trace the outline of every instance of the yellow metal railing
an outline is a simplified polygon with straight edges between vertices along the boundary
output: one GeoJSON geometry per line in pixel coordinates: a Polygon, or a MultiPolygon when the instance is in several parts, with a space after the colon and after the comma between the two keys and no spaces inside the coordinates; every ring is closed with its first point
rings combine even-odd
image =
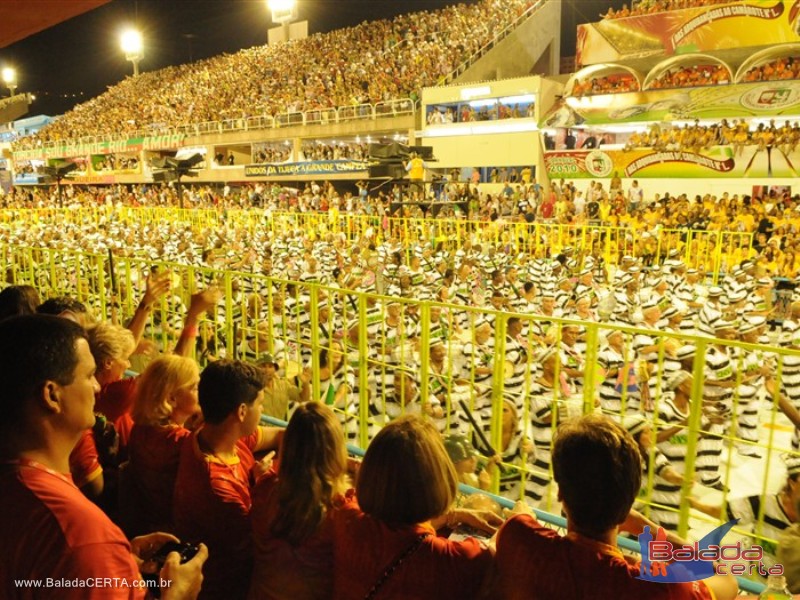
{"type": "Polygon", "coordinates": [[[0,211],[0,224],[40,224],[45,223],[82,226],[104,226],[116,223],[189,227],[197,233],[224,226],[240,232],[268,231],[274,234],[301,233],[314,241],[331,235],[342,236],[350,242],[368,239],[376,243],[392,238],[402,244],[408,262],[417,243],[454,252],[467,245],[489,245],[515,253],[526,252],[533,256],[554,256],[567,247],[573,248],[577,257],[590,254],[605,261],[606,265],[615,265],[626,255],[638,256],[658,265],[674,250],[687,266],[705,272],[716,284],[720,274],[753,255],[751,233],[660,229],[649,231],[632,228],[591,225],[570,225],[508,221],[474,221],[459,219],[441,219],[382,217],[338,212],[275,212],[256,209],[242,210],[112,207],[69,209],[24,209],[0,211]]]}
{"type": "MultiPolygon", "coordinates": [[[[689,509],[688,498],[696,493],[698,447],[716,440],[720,447],[718,471],[724,484],[733,481],[738,467],[721,446],[744,444],[760,449],[767,457],[765,473],[756,494],[776,493],[782,474],[776,474],[775,455],[793,451],[787,440],[789,427],[778,406],[785,359],[800,357],[798,349],[755,345],[627,327],[584,322],[367,294],[320,285],[272,279],[257,274],[217,270],[127,257],[115,257],[113,285],[108,255],[82,252],[0,245],[7,284],[35,284],[43,298],[67,294],[76,297],[105,319],[115,306],[121,320],[131,317],[152,267],[173,273],[173,287],[153,313],[146,334],[164,350],[173,347],[190,294],[208,285],[219,285],[224,291],[224,301],[202,321],[195,354],[200,363],[224,356],[254,359],[264,352],[273,352],[290,375],[310,367],[313,399],[329,402],[328,389],[335,390],[335,411],[341,416],[350,439],[364,447],[385,422],[408,410],[429,416],[443,432],[472,431],[461,402],[478,421],[495,450],[503,454],[504,427],[515,427],[514,434],[534,440],[533,457],[501,462],[502,479],[517,477],[516,498],[543,496],[538,505],[545,510],[555,510],[554,497],[548,486],[535,484],[536,479],[550,480],[547,436],[537,440],[535,431],[549,433],[565,416],[600,409],[618,418],[641,413],[655,433],[668,427],[660,418],[660,408],[668,393],[665,385],[676,366],[675,347],[691,344],[697,347],[694,358],[680,366],[694,375],[685,440],[686,451],[679,502],[664,506],[654,499],[657,453],[654,447],[646,448],[647,466],[641,501],[645,512],[675,513],[679,532],[684,534],[702,517],[689,509]],[[759,352],[761,364],[772,365],[773,393],[761,392],[761,429],[768,429],[768,438],[752,443],[737,436],[736,427],[741,411],[739,391],[743,369],[734,368],[734,390],[729,401],[729,429],[721,433],[707,424],[706,361],[711,346],[729,354],[737,366],[748,352],[759,352]],[[598,355],[608,348],[608,333],[623,332],[626,355],[638,334],[653,337],[658,354],[646,375],[636,366],[637,388],[653,389],[652,407],[635,408],[643,399],[623,385],[619,394],[620,410],[596,406],[601,386],[617,381],[598,367],[598,355]],[[565,379],[569,350],[565,327],[578,326],[582,377],[565,379]],[[561,355],[549,380],[539,357],[551,345],[561,355]],[[504,400],[516,403],[517,424],[504,424],[504,400]],[[341,364],[328,379],[321,379],[322,356],[341,364]],[[520,320],[523,332],[513,338],[507,335],[510,319],[520,320]],[[508,387],[516,368],[523,373],[518,388],[508,387]],[[490,321],[489,340],[478,338],[484,320],[490,321]],[[522,356],[521,363],[509,364],[515,352],[522,356]]],[[[776,542],[761,535],[762,513],[752,531],[738,530],[768,544],[776,542]]],[[[501,474],[495,473],[491,490],[498,492],[501,474]]]]}

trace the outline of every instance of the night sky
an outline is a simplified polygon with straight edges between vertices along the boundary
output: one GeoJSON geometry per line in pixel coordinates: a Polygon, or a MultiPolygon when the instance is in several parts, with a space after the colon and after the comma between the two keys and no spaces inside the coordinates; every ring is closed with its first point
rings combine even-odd
{"type": "MultiPolygon", "coordinates": [[[[268,28],[273,26],[265,0],[114,0],[109,4],[79,16],[0,50],[0,66],[11,64],[18,70],[19,92],[33,92],[37,98],[29,113],[56,115],[100,93],[132,72],[132,67],[119,48],[119,34],[126,25],[137,25],[144,37],[145,57],[140,64],[140,69],[150,71],[169,65],[184,63],[265,43],[268,28]]],[[[455,2],[447,0],[298,0],[299,18],[309,20],[309,33],[324,32],[370,20],[392,17],[402,13],[436,9],[455,2]]],[[[591,1],[564,1],[562,56],[574,55],[575,24],[597,19],[598,13],[606,11],[610,3],[591,1]]],[[[610,2],[617,7],[623,2],[610,2]]]]}

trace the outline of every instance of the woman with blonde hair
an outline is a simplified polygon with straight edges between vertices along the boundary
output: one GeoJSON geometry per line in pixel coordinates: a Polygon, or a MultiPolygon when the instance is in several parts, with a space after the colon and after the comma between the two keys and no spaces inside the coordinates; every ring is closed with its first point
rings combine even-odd
{"type": "MultiPolygon", "coordinates": [[[[162,274],[147,282],[147,291],[127,328],[102,321],[87,329],[89,345],[97,366],[96,378],[101,388],[95,399],[95,412],[102,414],[93,429],[88,429],[81,438],[70,456],[70,466],[74,482],[91,498],[103,495],[109,509],[114,510],[116,502],[115,478],[117,467],[127,459],[128,445],[133,424],[131,413],[138,378],[124,377],[130,366],[129,359],[140,341],[153,304],[169,287],[169,280],[162,274]],[[106,479],[112,483],[111,490],[105,490],[106,479]],[[107,478],[103,470],[112,477],[107,478]]],[[[175,355],[186,356],[195,342],[198,322],[202,314],[215,305],[222,296],[218,288],[209,288],[193,295],[185,318],[184,327],[174,351],[175,355]]]]}
{"type": "Polygon", "coordinates": [[[332,514],[343,507],[357,507],[353,494],[348,494],[347,455],[342,429],[333,411],[322,403],[310,402],[298,406],[287,426],[280,451],[280,464],[277,472],[273,469],[259,479],[252,494],[253,504],[250,516],[254,535],[254,568],[249,596],[253,598],[299,600],[329,597],[333,579],[332,514]]]}
{"type": "Polygon", "coordinates": [[[173,355],[164,355],[152,361],[137,380],[132,413],[134,424],[130,438],[128,463],[121,478],[122,493],[120,500],[122,514],[127,530],[134,533],[152,530],[170,530],[173,492],[182,444],[192,433],[184,424],[200,412],[198,397],[199,369],[194,359],[173,355]]]}
{"type": "Polygon", "coordinates": [[[443,526],[454,527],[462,523],[491,532],[494,528],[484,518],[500,522],[493,514],[453,508],[457,486],[457,474],[434,425],[410,414],[394,421],[381,430],[370,444],[359,472],[357,487],[358,507],[346,506],[334,513],[334,575],[333,598],[435,598],[442,600],[480,597],[492,562],[492,551],[473,537],[458,542],[437,536],[436,531],[443,526]]]}

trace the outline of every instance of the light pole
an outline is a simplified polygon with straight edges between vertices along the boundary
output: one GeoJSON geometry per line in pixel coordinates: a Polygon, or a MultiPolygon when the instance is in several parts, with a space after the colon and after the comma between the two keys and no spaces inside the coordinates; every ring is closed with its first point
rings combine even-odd
{"type": "Polygon", "coordinates": [[[293,21],[297,19],[297,11],[296,0],[266,0],[271,13],[272,21],[281,25],[283,32],[283,41],[289,41],[290,37],[289,30],[289,24],[293,21]]]}
{"type": "Polygon", "coordinates": [[[6,67],[2,69],[2,79],[6,86],[9,88],[11,96],[14,96],[15,91],[18,86],[17,75],[16,70],[10,67],[6,67]]]}
{"type": "Polygon", "coordinates": [[[140,60],[144,57],[142,37],[140,32],[134,29],[130,29],[123,32],[121,36],[121,48],[125,54],[125,58],[133,63],[134,73],[134,77],[139,76],[139,69],[138,65],[140,60]]]}

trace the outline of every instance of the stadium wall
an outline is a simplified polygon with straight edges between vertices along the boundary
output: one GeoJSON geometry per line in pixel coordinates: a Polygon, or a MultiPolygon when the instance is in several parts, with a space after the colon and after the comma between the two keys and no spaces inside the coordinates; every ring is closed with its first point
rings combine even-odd
{"type": "Polygon", "coordinates": [[[561,1],[547,1],[530,17],[454,81],[458,83],[465,83],[525,76],[533,74],[550,75],[559,74],[561,34],[561,1]]]}

